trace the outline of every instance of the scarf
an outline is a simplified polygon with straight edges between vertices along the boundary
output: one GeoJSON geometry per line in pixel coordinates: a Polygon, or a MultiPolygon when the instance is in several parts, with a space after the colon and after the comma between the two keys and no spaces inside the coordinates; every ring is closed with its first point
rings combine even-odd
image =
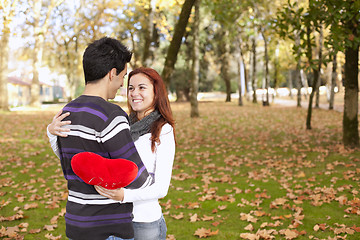
{"type": "Polygon", "coordinates": [[[138,140],[140,136],[141,136],[145,134],[150,133],[152,124],[158,119],[161,117],[161,114],[156,110],[146,116],[142,119],[138,121],[137,120],[135,112],[130,115],[130,133],[133,140],[134,141],[138,140]]]}

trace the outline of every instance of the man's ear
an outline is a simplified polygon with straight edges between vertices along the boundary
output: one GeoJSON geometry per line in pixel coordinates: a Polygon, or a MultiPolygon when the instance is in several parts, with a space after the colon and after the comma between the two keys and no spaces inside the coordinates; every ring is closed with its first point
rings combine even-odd
{"type": "Polygon", "coordinates": [[[110,70],[110,77],[112,78],[116,76],[116,74],[117,76],[116,71],[117,73],[116,68],[114,68],[110,70]]]}
{"type": "Polygon", "coordinates": [[[109,73],[109,79],[112,80],[112,78],[116,76],[117,74],[116,75],[117,71],[116,68],[112,68],[109,72],[108,75],[109,73]]]}

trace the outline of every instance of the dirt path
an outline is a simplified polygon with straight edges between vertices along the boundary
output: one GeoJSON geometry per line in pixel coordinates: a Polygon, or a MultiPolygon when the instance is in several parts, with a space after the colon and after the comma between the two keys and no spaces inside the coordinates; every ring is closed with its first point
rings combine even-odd
{"type": "MultiPolygon", "coordinates": [[[[297,102],[295,99],[291,99],[275,98],[273,102],[271,103],[284,106],[295,107],[297,106],[297,102]]],[[[334,110],[339,112],[343,112],[343,105],[339,104],[335,104],[334,106],[334,110]]],[[[301,101],[301,105],[302,107],[307,109],[308,107],[308,98],[307,100],[303,100],[301,101]]],[[[322,109],[329,110],[329,104],[320,103],[319,106],[322,109]]],[[[314,109],[314,105],[315,105],[314,103],[313,107],[314,109]]]]}

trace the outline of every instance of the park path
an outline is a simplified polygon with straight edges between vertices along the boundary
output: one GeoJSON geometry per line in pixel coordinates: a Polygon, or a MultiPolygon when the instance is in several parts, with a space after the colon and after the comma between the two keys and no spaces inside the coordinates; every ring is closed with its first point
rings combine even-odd
{"type": "MultiPolygon", "coordinates": [[[[297,105],[297,100],[295,99],[289,99],[275,98],[273,102],[272,103],[274,104],[291,107],[296,107],[297,105]]],[[[334,110],[339,112],[343,112],[344,108],[343,105],[339,104],[334,104],[334,110]]],[[[320,103],[319,105],[320,109],[330,110],[329,109],[329,104],[320,103]]],[[[301,101],[301,105],[302,107],[307,109],[308,107],[308,99],[301,101]]],[[[313,107],[314,109],[314,104],[313,107]]]]}

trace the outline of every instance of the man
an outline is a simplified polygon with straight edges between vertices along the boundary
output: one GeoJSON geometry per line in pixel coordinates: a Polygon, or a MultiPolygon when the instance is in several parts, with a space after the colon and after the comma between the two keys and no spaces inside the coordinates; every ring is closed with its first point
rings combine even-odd
{"type": "Polygon", "coordinates": [[[134,162],[139,170],[137,178],[126,188],[141,188],[150,184],[151,180],[137,152],[130,134],[127,114],[117,105],[107,102],[108,99],[113,99],[117,91],[123,84],[123,80],[127,72],[127,64],[130,60],[132,55],[130,51],[117,40],[105,37],[90,44],[86,49],[83,56],[83,66],[85,78],[85,89],[82,95],[69,103],[63,108],[63,112],[71,113],[64,119],[71,122],[67,138],[58,138],[58,144],[62,169],[65,177],[68,182],[69,197],[67,202],[65,218],[66,222],[66,237],[75,240],[89,239],[93,240],[118,239],[133,239],[132,212],[132,203],[121,204],[98,194],[94,187],[85,183],[73,173],[71,166],[71,160],[74,155],[80,152],[93,152],[107,158],[124,158],[134,162]]]}

